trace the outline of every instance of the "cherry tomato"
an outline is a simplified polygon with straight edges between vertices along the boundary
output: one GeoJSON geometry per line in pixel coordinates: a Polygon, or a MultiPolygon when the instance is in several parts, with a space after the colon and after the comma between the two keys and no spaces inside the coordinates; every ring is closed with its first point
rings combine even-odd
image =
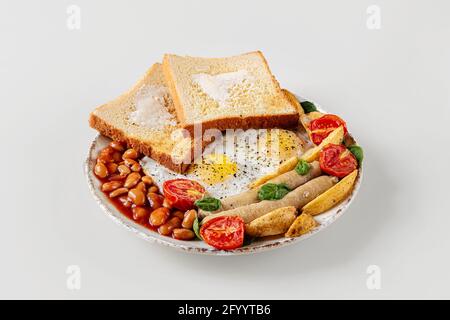
{"type": "Polygon", "coordinates": [[[309,128],[311,132],[311,139],[314,144],[318,145],[333,131],[340,126],[343,126],[344,130],[344,135],[348,133],[345,121],[339,117],[335,115],[331,114],[327,114],[314,120],[309,123],[309,128]]]}
{"type": "Polygon", "coordinates": [[[163,193],[165,197],[171,206],[175,208],[180,210],[185,211],[192,209],[195,201],[201,199],[205,193],[205,189],[198,183],[194,181],[187,179],[174,179],[172,180],[168,180],[163,183],[163,193]]]}
{"type": "Polygon", "coordinates": [[[358,163],[355,157],[344,145],[329,144],[324,147],[320,153],[319,163],[322,171],[329,174],[340,178],[344,177],[350,173],[357,169],[358,163]]]}
{"type": "Polygon", "coordinates": [[[218,249],[223,250],[231,250],[242,246],[244,239],[244,220],[239,216],[221,216],[212,219],[206,222],[200,229],[200,233],[204,241],[210,245],[218,249]]]}

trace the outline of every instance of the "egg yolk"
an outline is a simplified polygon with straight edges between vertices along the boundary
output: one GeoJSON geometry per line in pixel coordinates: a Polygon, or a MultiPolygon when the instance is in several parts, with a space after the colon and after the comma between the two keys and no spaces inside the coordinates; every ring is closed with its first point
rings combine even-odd
{"type": "Polygon", "coordinates": [[[225,180],[236,173],[238,169],[237,164],[231,161],[226,155],[222,154],[210,154],[205,156],[201,164],[193,164],[188,171],[188,174],[192,174],[196,176],[200,180],[205,183],[209,185],[213,185],[221,182],[225,180]]]}
{"type": "Polygon", "coordinates": [[[270,158],[278,158],[281,162],[286,160],[296,155],[302,147],[302,143],[298,136],[294,132],[285,130],[276,129],[267,131],[267,135],[264,140],[266,151],[267,149],[267,156],[270,158]]]}

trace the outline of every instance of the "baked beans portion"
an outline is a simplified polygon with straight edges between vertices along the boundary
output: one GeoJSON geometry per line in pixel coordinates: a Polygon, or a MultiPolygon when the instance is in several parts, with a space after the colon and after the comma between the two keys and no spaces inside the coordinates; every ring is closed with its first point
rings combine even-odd
{"type": "Polygon", "coordinates": [[[134,149],[130,148],[126,148],[125,144],[117,141],[112,141],[109,145],[100,151],[94,169],[94,173],[102,183],[101,187],[101,191],[105,193],[113,204],[124,214],[138,223],[152,230],[157,230],[160,234],[182,240],[191,240],[195,238],[195,234],[192,230],[194,221],[197,215],[196,210],[190,210],[185,213],[179,210],[172,208],[170,204],[161,193],[159,189],[154,183],[152,177],[145,174],[139,163],[141,155],[134,149]]]}

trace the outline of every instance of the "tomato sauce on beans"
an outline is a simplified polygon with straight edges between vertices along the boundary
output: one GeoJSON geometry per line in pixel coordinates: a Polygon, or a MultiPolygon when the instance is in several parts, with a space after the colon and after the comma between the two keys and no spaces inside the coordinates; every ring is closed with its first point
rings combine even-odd
{"type": "MultiPolygon", "coordinates": [[[[104,191],[102,191],[108,199],[111,204],[113,204],[116,209],[129,219],[134,221],[140,225],[157,232],[157,228],[153,227],[149,222],[149,219],[143,219],[135,220],[133,217],[133,211],[132,206],[128,207],[124,206],[121,200],[121,196],[116,197],[112,198],[109,197],[110,192],[104,191]]],[[[99,180],[102,184],[107,183],[109,182],[108,178],[101,178],[103,179],[99,179],[99,180]]],[[[153,212],[151,211],[153,210],[148,207],[150,206],[145,206],[149,213],[153,212]]],[[[124,194],[125,197],[128,194],[124,194]]]]}
{"type": "MultiPolygon", "coordinates": [[[[134,149],[128,148],[121,142],[113,141],[105,148],[99,152],[96,164],[93,169],[94,173],[101,183],[100,189],[105,195],[116,209],[129,219],[148,229],[166,236],[170,236],[180,240],[192,240],[192,225],[188,224],[182,225],[185,213],[172,207],[156,185],[154,185],[152,177],[146,175],[139,164],[140,154],[134,149]],[[160,218],[163,211],[168,216],[160,218]],[[160,223],[154,223],[157,221],[158,215],[160,219],[160,223]]],[[[190,212],[188,217],[192,217],[192,212],[190,212]]]]}

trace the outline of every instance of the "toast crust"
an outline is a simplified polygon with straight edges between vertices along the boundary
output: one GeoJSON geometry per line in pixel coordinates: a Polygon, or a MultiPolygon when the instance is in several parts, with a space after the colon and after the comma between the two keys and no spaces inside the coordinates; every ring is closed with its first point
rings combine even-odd
{"type": "MultiPolygon", "coordinates": [[[[254,128],[255,129],[283,128],[288,129],[298,126],[299,118],[298,114],[281,114],[279,115],[273,115],[269,117],[265,116],[251,116],[243,118],[237,117],[231,117],[220,119],[216,119],[200,123],[202,124],[202,132],[208,129],[216,129],[222,131],[233,128],[245,130],[254,128]]],[[[195,124],[188,124],[183,127],[192,134],[194,134],[194,130],[195,124]]]]}

